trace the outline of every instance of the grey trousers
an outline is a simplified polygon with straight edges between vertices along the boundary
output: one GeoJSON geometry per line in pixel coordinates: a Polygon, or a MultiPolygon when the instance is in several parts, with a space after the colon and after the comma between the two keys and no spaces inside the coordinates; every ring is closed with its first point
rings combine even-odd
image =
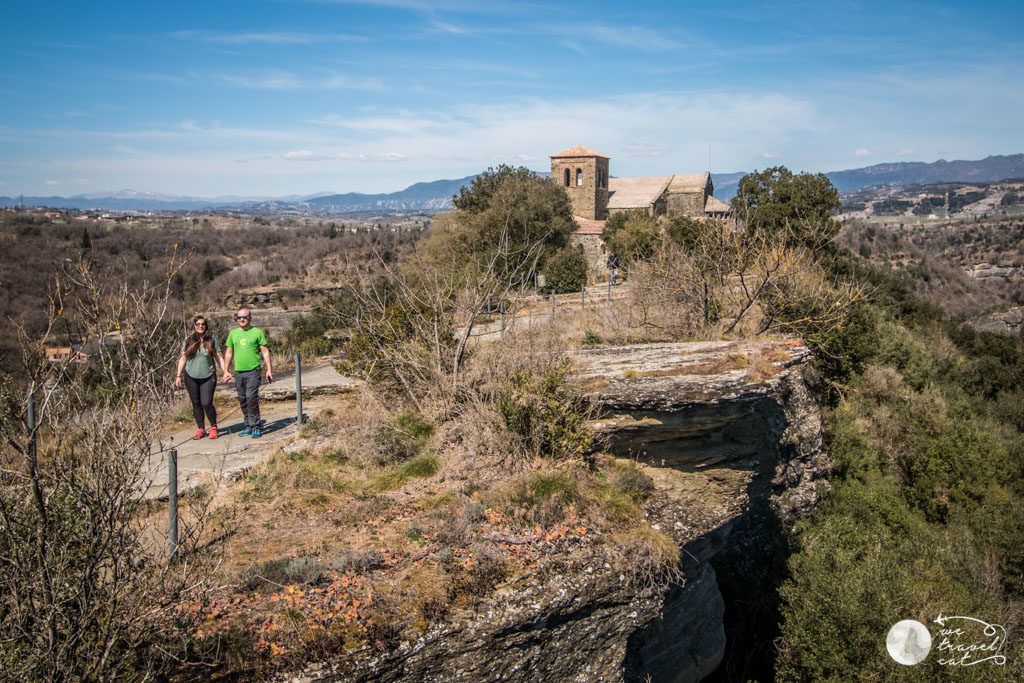
{"type": "Polygon", "coordinates": [[[235,376],[236,388],[239,400],[244,416],[246,426],[253,427],[259,425],[260,417],[258,390],[261,382],[260,367],[249,371],[236,371],[235,376]]]}

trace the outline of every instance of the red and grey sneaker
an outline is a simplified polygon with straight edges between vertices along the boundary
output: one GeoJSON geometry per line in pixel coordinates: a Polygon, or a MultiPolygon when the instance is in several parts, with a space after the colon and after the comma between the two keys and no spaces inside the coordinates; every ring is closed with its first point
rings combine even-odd
{"type": "Polygon", "coordinates": [[[211,439],[216,439],[218,436],[218,427],[213,425],[209,431],[208,438],[211,439]]]}
{"type": "Polygon", "coordinates": [[[196,440],[204,438],[206,436],[206,432],[203,428],[199,428],[193,438],[196,440]]]}

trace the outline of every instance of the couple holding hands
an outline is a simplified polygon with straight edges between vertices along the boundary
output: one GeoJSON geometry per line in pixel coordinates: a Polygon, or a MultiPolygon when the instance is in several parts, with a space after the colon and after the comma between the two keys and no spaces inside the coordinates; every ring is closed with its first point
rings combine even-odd
{"type": "Polygon", "coordinates": [[[222,372],[220,380],[226,382],[233,376],[228,368],[233,363],[235,383],[244,419],[244,428],[239,434],[257,438],[261,436],[258,390],[261,382],[261,358],[266,367],[265,375],[268,383],[273,381],[271,357],[264,332],[260,328],[251,326],[252,316],[249,309],[241,308],[236,313],[237,326],[228,334],[223,354],[216,338],[211,332],[206,318],[200,314],[194,317],[192,330],[183,342],[176,372],[175,387],[181,387],[183,382],[189,394],[198,430],[193,439],[209,438],[214,440],[218,435],[216,409],[212,402],[217,380],[218,365],[222,372]],[[211,425],[208,433],[205,428],[204,415],[211,425]]]}

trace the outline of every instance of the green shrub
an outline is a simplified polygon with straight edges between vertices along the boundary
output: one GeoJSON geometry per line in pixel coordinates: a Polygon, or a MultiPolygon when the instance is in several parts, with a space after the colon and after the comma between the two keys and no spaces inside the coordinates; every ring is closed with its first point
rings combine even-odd
{"type": "Polygon", "coordinates": [[[593,431],[587,426],[588,411],[577,389],[566,381],[571,366],[567,358],[560,362],[549,364],[539,376],[526,370],[513,373],[499,392],[497,405],[507,428],[521,438],[528,451],[535,456],[563,459],[578,458],[588,454],[594,441],[593,431]]]}
{"type": "Polygon", "coordinates": [[[379,454],[378,461],[382,464],[410,459],[418,455],[434,433],[436,426],[417,412],[402,413],[377,429],[374,435],[374,441],[377,446],[379,454]]]}
{"type": "Polygon", "coordinates": [[[601,237],[610,250],[615,251],[624,266],[647,259],[655,250],[660,241],[660,229],[655,219],[643,210],[633,210],[611,215],[606,221],[601,237]]]}
{"type": "Polygon", "coordinates": [[[581,249],[571,246],[567,246],[555,252],[542,267],[546,277],[546,292],[557,294],[575,292],[579,292],[586,283],[587,279],[587,260],[581,249]]]}
{"type": "Polygon", "coordinates": [[[329,294],[318,301],[308,315],[300,315],[293,319],[289,328],[286,332],[281,346],[283,350],[291,352],[299,351],[303,357],[312,357],[328,355],[336,351],[341,344],[325,336],[329,330],[354,327],[358,302],[353,292],[344,291],[329,294]]]}
{"type": "Polygon", "coordinates": [[[574,478],[569,473],[560,471],[537,471],[515,484],[506,492],[507,502],[513,514],[527,522],[540,524],[546,526],[563,519],[569,507],[578,505],[582,499],[581,492],[574,478]]]}
{"type": "MultiPolygon", "coordinates": [[[[837,464],[832,490],[812,516],[800,525],[796,550],[789,560],[790,576],[780,589],[783,622],[776,666],[777,680],[807,680],[846,679],[852,670],[865,679],[891,679],[903,670],[885,654],[885,634],[895,622],[909,617],[928,624],[938,613],[987,614],[993,620],[1001,617],[1001,608],[984,587],[984,549],[968,535],[928,521],[903,498],[899,476],[877,456],[857,421],[863,408],[851,406],[833,412],[829,420],[830,449],[837,464]]],[[[914,668],[915,680],[945,678],[934,656],[914,668]]]]}
{"type": "Polygon", "coordinates": [[[654,483],[651,477],[634,467],[626,467],[616,472],[612,477],[613,485],[631,498],[634,502],[639,503],[647,499],[654,490],[654,483]]]}
{"type": "MultiPolygon", "coordinates": [[[[955,403],[952,408],[934,428],[923,434],[913,434],[898,463],[905,479],[904,490],[909,502],[933,521],[946,521],[951,509],[959,507],[970,511],[986,499],[1001,497],[994,489],[998,486],[999,474],[1007,469],[1008,463],[1005,453],[990,435],[980,430],[967,406],[955,403]]],[[[908,422],[910,417],[904,413],[904,417],[908,422]]]]}
{"type": "Polygon", "coordinates": [[[454,333],[449,316],[423,303],[405,300],[391,302],[379,315],[365,314],[362,324],[345,345],[347,359],[337,366],[341,372],[362,375],[378,388],[411,391],[414,395],[434,388],[437,379],[428,373],[438,366],[451,367],[456,345],[454,333]],[[424,385],[412,387],[413,382],[424,385]]]}
{"type": "Polygon", "coordinates": [[[867,303],[859,302],[852,305],[846,312],[843,324],[834,326],[820,333],[813,332],[803,338],[814,353],[814,363],[826,379],[834,382],[843,383],[849,382],[853,375],[862,371],[874,352],[874,347],[878,317],[877,311],[867,303]]]}
{"type": "Polygon", "coordinates": [[[583,344],[588,345],[597,345],[602,343],[603,339],[596,333],[590,329],[586,329],[582,340],[583,344]]]}
{"type": "Polygon", "coordinates": [[[379,492],[393,490],[402,486],[411,478],[426,478],[434,476],[440,470],[440,463],[435,455],[423,454],[405,463],[390,471],[373,478],[369,483],[370,488],[379,492]]]}

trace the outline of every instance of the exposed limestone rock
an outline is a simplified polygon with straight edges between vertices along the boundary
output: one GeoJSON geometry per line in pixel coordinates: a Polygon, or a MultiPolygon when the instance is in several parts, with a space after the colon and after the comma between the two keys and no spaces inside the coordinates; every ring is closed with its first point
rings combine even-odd
{"type": "Polygon", "coordinates": [[[1017,306],[1005,311],[996,312],[966,321],[969,325],[979,332],[990,332],[1013,335],[1024,335],[1024,307],[1017,306]]]}
{"type": "Polygon", "coordinates": [[[977,279],[996,278],[1004,279],[1009,281],[1014,280],[1020,277],[1022,270],[1021,266],[1016,264],[996,264],[983,263],[963,268],[968,275],[977,279]]]}
{"type": "Polygon", "coordinates": [[[575,355],[578,379],[602,414],[593,425],[603,434],[611,452],[634,459],[656,484],[645,514],[652,527],[672,537],[680,545],[680,579],[663,588],[633,585],[591,550],[546,560],[534,575],[518,577],[480,605],[475,614],[460,615],[386,654],[363,651],[353,669],[307,671],[309,679],[407,681],[698,681],[717,668],[726,648],[725,607],[714,563],[728,554],[725,572],[742,572],[763,553],[768,530],[790,522],[816,503],[820,481],[830,468],[822,449],[820,417],[806,385],[806,348],[775,342],[704,342],[579,350],[575,355]]]}

